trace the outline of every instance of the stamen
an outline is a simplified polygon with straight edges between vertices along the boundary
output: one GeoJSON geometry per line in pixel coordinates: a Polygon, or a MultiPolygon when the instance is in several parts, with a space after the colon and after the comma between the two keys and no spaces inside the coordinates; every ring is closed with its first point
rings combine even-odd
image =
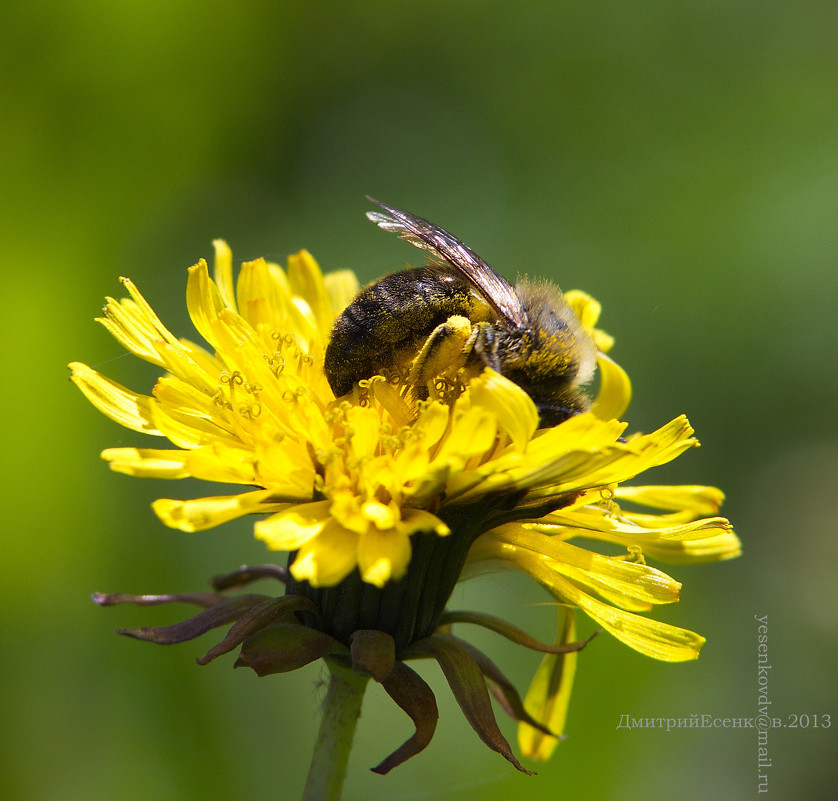
{"type": "Polygon", "coordinates": [[[238,409],[238,414],[241,416],[251,420],[258,417],[261,413],[262,408],[260,403],[252,403],[248,404],[241,404],[238,409]]]}
{"type": "Polygon", "coordinates": [[[299,399],[307,393],[307,389],[304,387],[298,387],[294,390],[285,390],[282,394],[282,400],[289,404],[293,404],[297,403],[299,399]]]}

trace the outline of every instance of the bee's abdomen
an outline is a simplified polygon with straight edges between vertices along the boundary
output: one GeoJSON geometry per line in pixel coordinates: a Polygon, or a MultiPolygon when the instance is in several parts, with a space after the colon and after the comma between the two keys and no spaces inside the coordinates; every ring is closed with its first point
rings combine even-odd
{"type": "Polygon", "coordinates": [[[336,320],[326,352],[324,368],[331,387],[337,398],[348,393],[356,382],[393,366],[400,353],[418,349],[431,332],[453,315],[461,315],[472,319],[484,310],[475,310],[480,304],[472,293],[470,286],[464,279],[442,267],[430,265],[389,275],[365,288],[336,320]]]}

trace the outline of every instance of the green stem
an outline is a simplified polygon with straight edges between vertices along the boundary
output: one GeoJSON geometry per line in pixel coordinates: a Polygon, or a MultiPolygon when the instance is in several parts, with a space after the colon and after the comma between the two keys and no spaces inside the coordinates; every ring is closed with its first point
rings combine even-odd
{"type": "Polygon", "coordinates": [[[356,724],[359,717],[364,691],[369,677],[357,672],[345,661],[328,656],[325,660],[330,672],[330,679],[326,697],[322,706],[322,718],[304,791],[302,801],[339,801],[356,724]]]}

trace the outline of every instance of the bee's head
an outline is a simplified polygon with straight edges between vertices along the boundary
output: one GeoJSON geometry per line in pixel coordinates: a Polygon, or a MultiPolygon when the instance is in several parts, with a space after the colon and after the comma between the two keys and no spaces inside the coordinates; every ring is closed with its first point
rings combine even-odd
{"type": "Polygon", "coordinates": [[[520,298],[528,320],[527,329],[510,329],[505,348],[501,346],[500,360],[503,374],[527,391],[539,410],[541,427],[555,425],[572,416],[587,410],[591,403],[580,387],[590,381],[595,370],[597,349],[592,338],[584,328],[573,310],[565,301],[558,287],[547,281],[534,282],[522,280],[514,288],[520,298]]]}

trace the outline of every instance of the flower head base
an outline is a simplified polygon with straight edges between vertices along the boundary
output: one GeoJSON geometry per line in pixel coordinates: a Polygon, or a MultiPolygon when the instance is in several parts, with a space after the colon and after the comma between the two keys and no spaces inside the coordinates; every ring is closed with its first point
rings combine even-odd
{"type": "MultiPolygon", "coordinates": [[[[518,765],[495,723],[486,693],[486,681],[521,724],[525,754],[545,758],[562,726],[578,644],[567,608],[580,608],[628,646],[661,660],[678,661],[697,657],[703,637],[637,614],[679,599],[680,584],[644,562],[646,556],[678,562],[719,560],[735,556],[740,546],[727,521],[715,515],[723,495],[711,487],[619,486],[647,469],[669,461],[697,443],[683,416],[649,434],[624,437],[626,425],[616,420],[629,403],[630,385],[623,371],[606,355],[612,339],[595,328],[600,306],[582,292],[564,295],[599,350],[600,390],[590,410],[549,429],[538,429],[539,411],[525,391],[490,368],[475,377],[458,368],[443,370],[429,382],[421,401],[398,372],[371,377],[342,399],[335,399],[322,368],[332,322],[357,292],[356,278],[347,271],[324,276],[306,251],[289,258],[287,271],[260,259],[243,265],[234,291],[231,251],[217,241],[214,280],[203,260],[190,269],[187,290],[188,313],[210,350],[171,334],[132,283],[123,279],[131,299],[108,301],[100,321],[130,351],[165,370],[150,396],[135,393],[80,363],[71,364],[73,381],[100,410],[127,428],[168,439],[175,448],[111,448],[102,454],[114,470],[136,476],[172,479],[192,477],[246,487],[229,495],[155,502],[154,511],[166,525],[191,533],[256,513],[255,533],[270,549],[290,552],[288,571],[271,567],[266,574],[288,581],[285,597],[227,596],[220,593],[160,596],[157,602],[186,601],[207,607],[198,617],[165,631],[155,628],[125,632],[159,642],[177,642],[236,620],[227,637],[202,662],[241,645],[240,661],[263,675],[288,670],[320,657],[344,659],[377,679],[417,724],[417,735],[381,765],[388,769],[428,744],[436,708],[425,685],[403,660],[431,656],[439,661],[469,720],[488,744],[518,765]],[[538,644],[548,660],[527,709],[489,659],[449,633],[452,623],[476,622],[499,631],[502,625],[484,616],[445,613],[451,591],[460,578],[500,566],[523,570],[548,589],[563,606],[559,638],[553,646],[538,644]],[[612,557],[570,543],[575,537],[598,541],[623,550],[612,557]],[[563,673],[560,687],[543,681],[544,670],[563,673]],[[623,510],[623,504],[647,506],[664,514],[623,510]]],[[[99,602],[148,602],[133,596],[98,596],[99,602]]],[[[533,647],[524,634],[505,625],[504,635],[533,647]]],[[[266,573],[237,574],[236,585],[266,573]]]]}

